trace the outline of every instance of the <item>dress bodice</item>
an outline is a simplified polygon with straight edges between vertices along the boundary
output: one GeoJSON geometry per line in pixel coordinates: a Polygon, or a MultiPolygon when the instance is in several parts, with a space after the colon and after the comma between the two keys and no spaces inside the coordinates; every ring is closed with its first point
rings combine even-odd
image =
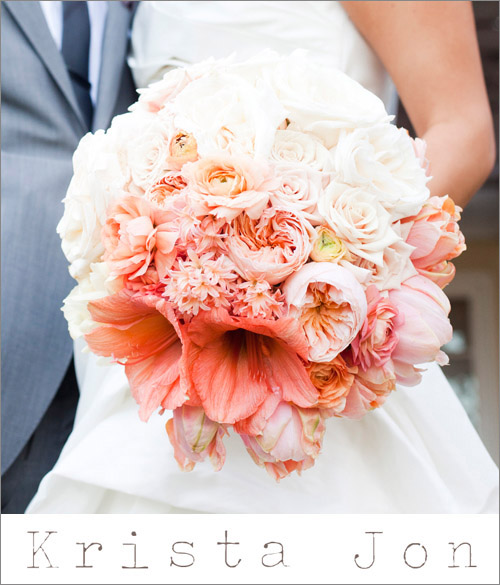
{"type": "Polygon", "coordinates": [[[388,75],[379,59],[355,27],[338,1],[195,1],[141,2],[135,18],[132,36],[132,52],[130,63],[137,85],[142,87],[158,79],[173,65],[199,62],[209,57],[224,58],[235,52],[238,59],[245,59],[267,48],[286,55],[298,48],[307,50],[312,58],[320,63],[338,68],[380,97],[391,112],[395,94],[394,88],[388,75]]]}

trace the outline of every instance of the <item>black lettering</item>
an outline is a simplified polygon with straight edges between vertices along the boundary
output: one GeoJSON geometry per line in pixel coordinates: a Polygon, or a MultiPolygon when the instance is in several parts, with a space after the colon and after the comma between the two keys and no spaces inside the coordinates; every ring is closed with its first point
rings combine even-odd
{"type": "Polygon", "coordinates": [[[189,545],[192,549],[195,544],[184,541],[177,541],[172,546],[172,550],[174,554],[181,555],[185,555],[190,556],[192,560],[189,564],[179,564],[174,561],[171,556],[171,561],[170,566],[183,567],[183,568],[193,566],[195,561],[195,557],[190,553],[176,550],[176,545],[184,544],[189,545]]]}
{"type": "Polygon", "coordinates": [[[357,559],[358,559],[360,555],[358,554],[355,555],[354,560],[357,567],[364,570],[369,569],[373,566],[374,563],[376,558],[375,543],[375,535],[378,534],[383,534],[383,532],[365,532],[365,534],[371,534],[372,536],[372,559],[370,564],[366,566],[362,566],[358,563],[357,559]]]}
{"type": "Polygon", "coordinates": [[[271,541],[263,545],[266,550],[270,544],[274,544],[279,545],[281,551],[270,553],[264,554],[261,560],[263,566],[268,567],[275,567],[281,563],[285,567],[289,567],[284,562],[284,548],[282,544],[283,543],[271,541]],[[263,560],[267,557],[273,556],[275,555],[280,555],[281,558],[273,564],[266,564],[263,560]]]}
{"type": "Polygon", "coordinates": [[[405,564],[411,568],[416,569],[422,568],[426,563],[427,561],[427,551],[425,547],[419,543],[410,543],[406,548],[404,552],[404,560],[405,564]],[[419,565],[413,565],[408,562],[407,558],[407,554],[410,548],[416,546],[421,547],[421,548],[424,552],[424,558],[423,562],[419,565]]]}
{"type": "Polygon", "coordinates": [[[101,543],[94,542],[89,545],[84,544],[86,543],[77,542],[76,544],[78,545],[82,545],[82,565],[77,566],[74,568],[93,568],[93,565],[87,565],[86,562],[86,553],[91,547],[95,545],[98,546],[98,550],[102,552],[102,547],[103,548],[101,543]]]}
{"type": "MultiPolygon", "coordinates": [[[[123,543],[123,546],[133,546],[134,550],[134,562],[133,566],[122,566],[122,569],[148,569],[148,566],[137,566],[137,555],[136,544],[134,543],[123,543]]],[[[135,531],[131,533],[132,536],[136,536],[136,532],[135,531]]]]}
{"type": "Polygon", "coordinates": [[[57,531],[46,531],[47,536],[43,542],[35,549],[36,544],[35,539],[35,535],[39,533],[38,531],[28,531],[27,533],[32,535],[32,565],[26,568],[41,568],[35,564],[35,558],[37,554],[41,551],[44,555],[47,561],[48,565],[46,568],[60,568],[52,564],[48,555],[44,548],[44,546],[48,540],[51,535],[57,533],[57,531]]]}
{"type": "Polygon", "coordinates": [[[456,546],[455,547],[455,543],[451,542],[449,543],[452,547],[453,561],[453,565],[449,565],[449,568],[459,568],[460,566],[456,564],[456,558],[455,560],[456,551],[461,547],[464,545],[467,545],[469,549],[469,564],[464,566],[466,567],[464,568],[477,568],[477,565],[473,565],[472,562],[472,551],[471,544],[467,542],[463,542],[456,546]]]}
{"type": "Polygon", "coordinates": [[[235,565],[230,564],[228,561],[228,545],[238,545],[241,543],[237,542],[228,542],[228,532],[226,529],[225,534],[225,541],[223,542],[218,542],[217,545],[222,545],[222,543],[225,547],[225,563],[228,567],[233,568],[237,567],[241,561],[241,559],[239,559],[235,565]]]}

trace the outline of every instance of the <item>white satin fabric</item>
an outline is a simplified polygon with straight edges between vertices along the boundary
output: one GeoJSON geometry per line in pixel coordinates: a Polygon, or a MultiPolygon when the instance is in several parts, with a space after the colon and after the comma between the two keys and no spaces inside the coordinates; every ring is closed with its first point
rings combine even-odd
{"type": "MultiPolygon", "coordinates": [[[[75,358],[81,395],[74,429],[54,468],[44,479],[27,512],[32,513],[491,513],[498,510],[498,471],[438,365],[431,365],[417,388],[398,388],[383,406],[359,421],[328,419],[323,449],[314,466],[300,477],[295,474],[277,483],[252,461],[236,434],[226,439],[227,456],[224,468],[216,474],[208,461],[197,465],[192,473],[183,473],[177,466],[164,427],[169,414],[152,416],[147,424],[140,421],[121,365],[100,365],[94,355],[81,353],[82,343],[75,344],[75,358]]],[[[382,67],[337,2],[141,2],[134,24],[132,66],[139,87],[161,76],[168,66],[180,61],[195,62],[211,56],[222,57],[234,52],[243,58],[267,47],[285,54],[298,47],[309,49],[314,58],[337,66],[387,101],[393,87],[382,67]]]]}

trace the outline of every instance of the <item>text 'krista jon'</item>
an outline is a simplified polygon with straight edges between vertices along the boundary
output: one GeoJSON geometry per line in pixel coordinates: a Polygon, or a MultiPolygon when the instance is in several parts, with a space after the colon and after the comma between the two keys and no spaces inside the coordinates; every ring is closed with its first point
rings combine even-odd
{"type": "MultiPolygon", "coordinates": [[[[75,555],[69,560],[65,554],[64,559],[60,558],[59,549],[63,535],[57,531],[26,531],[31,540],[31,549],[29,569],[55,569],[64,568],[87,569],[99,569],[106,561],[104,544],[98,541],[81,542],[75,541],[75,555]]],[[[289,568],[295,562],[301,562],[298,558],[289,559],[286,555],[284,543],[272,540],[262,543],[260,554],[245,555],[240,541],[230,538],[227,529],[223,537],[214,541],[213,555],[220,555],[221,566],[233,569],[255,563],[266,568],[284,567],[289,568]]],[[[137,538],[137,533],[132,531],[128,542],[121,542],[120,569],[127,570],[149,570],[158,559],[154,559],[146,546],[141,551],[137,538]]],[[[385,556],[386,552],[379,553],[383,538],[383,532],[367,531],[359,543],[359,552],[349,551],[354,566],[363,571],[371,569],[377,565],[377,555],[385,556]]],[[[171,567],[186,568],[193,567],[196,563],[197,548],[194,541],[180,540],[167,544],[160,562],[171,567]]],[[[431,554],[423,542],[410,542],[404,544],[399,552],[399,561],[411,569],[421,569],[426,565],[431,554]]],[[[444,561],[449,569],[460,568],[478,568],[473,562],[472,544],[468,542],[449,542],[448,556],[444,561]]]]}

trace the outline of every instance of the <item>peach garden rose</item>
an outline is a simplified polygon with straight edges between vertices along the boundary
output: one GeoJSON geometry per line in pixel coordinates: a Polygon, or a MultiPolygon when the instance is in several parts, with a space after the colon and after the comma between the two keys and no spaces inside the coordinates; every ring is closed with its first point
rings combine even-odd
{"type": "Polygon", "coordinates": [[[329,362],[348,346],[358,333],[365,319],[367,311],[366,296],[361,286],[350,272],[340,266],[311,262],[304,266],[289,278],[283,288],[286,300],[293,314],[301,324],[309,343],[308,359],[315,362],[329,362]]]}
{"type": "Polygon", "coordinates": [[[245,210],[250,218],[255,219],[259,217],[269,201],[270,171],[266,164],[257,162],[246,156],[233,157],[226,155],[219,156],[203,158],[199,162],[188,164],[184,170],[184,174],[190,193],[191,206],[195,215],[200,216],[210,214],[228,220],[234,219],[245,210]]]}

